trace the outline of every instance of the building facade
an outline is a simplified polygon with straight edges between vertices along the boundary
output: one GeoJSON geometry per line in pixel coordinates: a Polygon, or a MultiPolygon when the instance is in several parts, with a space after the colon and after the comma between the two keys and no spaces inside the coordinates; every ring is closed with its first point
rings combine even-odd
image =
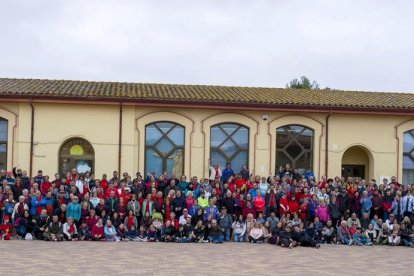
{"type": "Polygon", "coordinates": [[[0,79],[0,169],[8,169],[17,166],[33,175],[41,168],[45,174],[63,173],[75,167],[80,171],[92,171],[99,177],[104,173],[111,175],[114,170],[134,174],[138,171],[142,173],[155,172],[159,174],[165,171],[179,175],[205,177],[209,175],[208,159],[222,167],[228,162],[238,171],[244,163],[258,175],[273,175],[277,166],[289,164],[303,172],[307,170],[313,171],[316,177],[355,176],[380,180],[384,177],[396,176],[399,181],[405,184],[414,183],[414,94],[380,93],[337,91],[298,91],[286,89],[248,88],[209,86],[166,85],[15,79],[0,79]]]}

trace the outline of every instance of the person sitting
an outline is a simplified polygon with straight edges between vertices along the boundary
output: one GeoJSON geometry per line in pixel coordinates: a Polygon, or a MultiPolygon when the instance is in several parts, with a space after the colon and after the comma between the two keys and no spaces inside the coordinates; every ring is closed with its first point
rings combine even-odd
{"type": "MultiPolygon", "coordinates": [[[[408,227],[407,227],[405,223],[401,223],[400,226],[400,235],[402,244],[408,247],[414,247],[414,242],[413,244],[414,238],[413,240],[414,235],[413,230],[408,227]]],[[[414,229],[414,224],[413,227],[414,229]]]]}
{"type": "Polygon", "coordinates": [[[279,221],[273,229],[271,233],[271,237],[269,237],[268,241],[271,245],[272,244],[278,245],[279,243],[279,236],[282,229],[283,225],[281,221],[279,221]]]}
{"type": "Polygon", "coordinates": [[[124,224],[121,223],[118,228],[117,231],[117,237],[118,237],[120,241],[126,241],[127,239],[127,230],[125,228],[124,224]]]}
{"type": "Polygon", "coordinates": [[[285,229],[280,232],[279,237],[279,245],[282,247],[288,248],[290,249],[296,246],[297,243],[292,239],[291,232],[291,228],[290,226],[286,226],[285,229]]]}
{"type": "Polygon", "coordinates": [[[244,241],[244,237],[246,230],[246,224],[243,218],[243,215],[239,215],[239,219],[232,224],[233,234],[233,240],[236,242],[242,242],[244,241]]]}
{"type": "Polygon", "coordinates": [[[388,237],[388,243],[390,246],[394,246],[399,245],[401,241],[400,230],[400,226],[397,224],[395,224],[391,232],[388,237]]]}
{"type": "Polygon", "coordinates": [[[352,241],[351,236],[349,230],[347,226],[347,222],[343,220],[340,225],[337,229],[337,243],[348,245],[352,245],[352,241]]]}
{"type": "Polygon", "coordinates": [[[13,231],[13,227],[11,223],[10,222],[10,217],[7,215],[3,217],[3,224],[0,225],[0,239],[3,240],[11,240],[12,238],[13,231]]]}
{"type": "Polygon", "coordinates": [[[139,231],[137,241],[142,242],[146,242],[148,241],[146,228],[145,227],[141,225],[139,229],[139,231]]]}
{"type": "Polygon", "coordinates": [[[63,235],[66,241],[74,241],[78,240],[78,234],[76,224],[74,224],[74,220],[72,217],[68,217],[67,220],[67,221],[63,226],[63,235]]]}
{"type": "Polygon", "coordinates": [[[119,239],[116,234],[117,234],[116,231],[115,227],[112,225],[112,221],[109,219],[108,219],[106,224],[104,228],[104,232],[106,240],[109,241],[119,241],[119,239]]]}
{"type": "Polygon", "coordinates": [[[42,209],[40,214],[35,221],[34,229],[33,232],[36,238],[37,239],[41,239],[43,238],[43,234],[45,231],[47,227],[47,226],[50,222],[50,218],[47,214],[47,213],[46,209],[42,209]]]}
{"type": "Polygon", "coordinates": [[[138,233],[134,225],[132,225],[129,229],[126,234],[126,239],[130,241],[138,241],[138,233]]]}
{"type": "Polygon", "coordinates": [[[154,225],[152,224],[151,224],[147,233],[147,236],[148,242],[158,242],[158,234],[156,230],[154,225]]]}
{"type": "Polygon", "coordinates": [[[250,230],[248,238],[251,243],[262,243],[265,238],[264,235],[262,225],[258,222],[257,221],[254,225],[253,229],[250,230]]]}
{"type": "Polygon", "coordinates": [[[223,243],[224,239],[223,230],[222,230],[219,225],[218,227],[217,220],[212,218],[211,223],[208,227],[208,239],[210,243],[223,243]]]}
{"type": "Polygon", "coordinates": [[[90,240],[91,232],[85,220],[84,219],[81,223],[81,224],[78,231],[79,235],[79,239],[83,241],[87,241],[90,240]]]}
{"type": "Polygon", "coordinates": [[[371,246],[372,244],[372,243],[367,236],[366,236],[361,227],[357,227],[357,229],[355,233],[353,235],[352,240],[354,245],[360,246],[364,245],[371,246]]]}
{"type": "Polygon", "coordinates": [[[378,244],[376,245],[384,245],[388,244],[388,237],[390,233],[390,231],[388,227],[387,223],[383,223],[382,227],[377,237],[376,243],[378,244]]]}
{"type": "Polygon", "coordinates": [[[193,240],[194,242],[198,242],[201,243],[206,241],[204,241],[205,231],[205,227],[202,220],[198,220],[195,227],[194,228],[193,235],[193,240]]]}
{"type": "Polygon", "coordinates": [[[52,218],[52,222],[49,223],[43,235],[44,240],[49,241],[62,241],[63,239],[62,223],[59,220],[57,215],[53,215],[52,218]]]}
{"type": "Polygon", "coordinates": [[[94,242],[95,241],[105,240],[104,229],[103,221],[102,218],[100,218],[96,221],[98,222],[92,227],[91,234],[91,238],[94,242]]]}

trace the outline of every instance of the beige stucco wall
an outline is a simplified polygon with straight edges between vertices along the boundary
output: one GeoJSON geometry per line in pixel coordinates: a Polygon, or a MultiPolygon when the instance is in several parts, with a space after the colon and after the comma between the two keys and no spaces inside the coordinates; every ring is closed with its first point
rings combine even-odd
{"type": "MultiPolygon", "coordinates": [[[[124,105],[123,109],[121,170],[134,174],[137,170],[144,174],[145,124],[158,121],[171,121],[179,123],[185,127],[185,153],[184,170],[186,175],[204,177],[208,175],[207,160],[209,156],[210,134],[210,127],[216,123],[231,122],[242,124],[250,128],[249,166],[256,174],[265,175],[273,173],[275,166],[276,128],[289,124],[299,124],[312,128],[314,132],[313,172],[319,177],[325,173],[326,113],[311,113],[255,111],[234,111],[188,108],[156,108],[128,105],[124,105]],[[262,115],[269,115],[267,120],[262,119],[262,115]]],[[[58,171],[58,151],[63,142],[72,137],[82,137],[91,143],[95,151],[95,172],[99,177],[104,173],[110,174],[118,169],[119,105],[43,103],[35,103],[35,118],[33,172],[40,168],[50,175],[58,171]]],[[[333,177],[341,174],[341,165],[343,154],[351,146],[359,146],[365,150],[369,159],[369,176],[379,180],[380,176],[402,175],[402,138],[403,132],[414,128],[414,116],[361,115],[333,114],[329,117],[328,176],[333,177]]],[[[0,117],[9,120],[9,128],[8,163],[10,168],[17,165],[24,169],[29,169],[31,110],[29,103],[12,103],[0,101],[0,117]]]]}

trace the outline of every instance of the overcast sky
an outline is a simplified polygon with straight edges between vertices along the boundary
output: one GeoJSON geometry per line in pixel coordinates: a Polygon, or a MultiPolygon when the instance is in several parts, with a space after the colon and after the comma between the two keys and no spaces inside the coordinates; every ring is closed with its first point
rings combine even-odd
{"type": "Polygon", "coordinates": [[[0,0],[0,77],[37,78],[199,84],[210,84],[248,86],[284,87],[290,79],[304,75],[319,82],[321,86],[349,90],[414,92],[414,1],[392,1],[386,0],[360,1],[338,1],[238,0],[180,1],[170,0],[126,1],[82,0],[78,1],[58,0],[0,0]]]}

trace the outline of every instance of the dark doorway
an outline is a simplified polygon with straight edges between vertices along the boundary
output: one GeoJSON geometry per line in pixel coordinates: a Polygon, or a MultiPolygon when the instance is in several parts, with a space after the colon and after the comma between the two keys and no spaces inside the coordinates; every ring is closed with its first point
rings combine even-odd
{"type": "Polygon", "coordinates": [[[344,165],[343,163],[342,168],[342,176],[345,177],[359,177],[364,178],[365,176],[365,165],[344,165]]]}

